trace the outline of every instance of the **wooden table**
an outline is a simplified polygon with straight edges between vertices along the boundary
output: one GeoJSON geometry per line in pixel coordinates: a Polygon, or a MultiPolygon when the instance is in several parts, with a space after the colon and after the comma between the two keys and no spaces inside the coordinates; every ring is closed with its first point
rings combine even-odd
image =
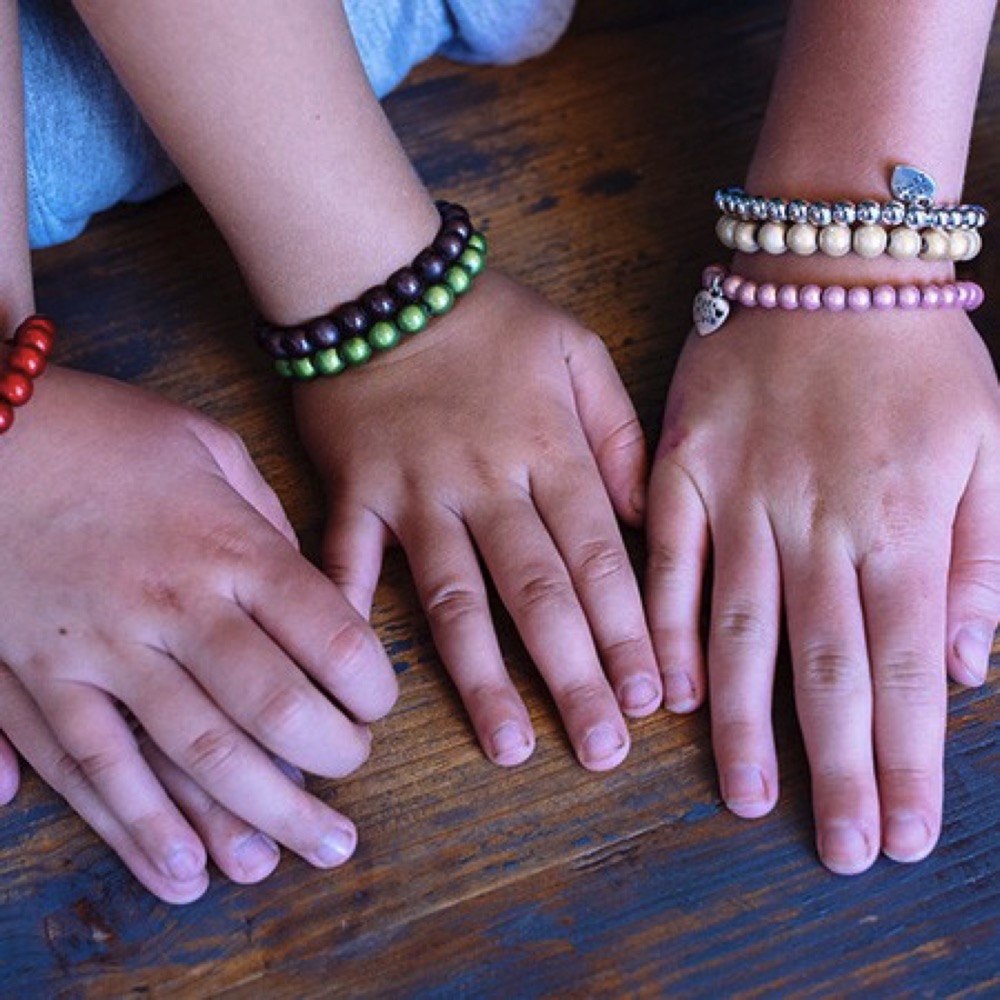
{"type": "MultiPolygon", "coordinates": [[[[357,821],[363,838],[355,861],[336,873],[318,872],[290,856],[261,887],[236,887],[216,877],[206,897],[185,909],[163,905],[144,892],[64,804],[29,774],[16,804],[0,813],[0,997],[458,997],[1000,996],[1000,818],[997,675],[982,690],[953,693],[947,760],[947,817],[940,849],[923,865],[902,866],[883,860],[860,878],[835,878],[814,857],[806,770],[786,683],[775,699],[784,794],[773,816],[741,822],[720,807],[704,713],[681,719],[662,714],[633,725],[634,751],[623,767],[605,776],[586,773],[573,760],[552,709],[509,627],[504,648],[540,733],[532,761],[509,772],[486,763],[435,654],[401,557],[389,556],[374,619],[400,674],[402,693],[396,713],[378,726],[372,761],[353,779],[315,786],[357,821]]],[[[780,0],[732,0],[717,3],[592,0],[584,5],[575,31],[553,55],[516,69],[466,69],[442,61],[422,68],[387,106],[431,189],[472,204],[488,224],[499,264],[533,283],[605,334],[652,437],[666,384],[686,328],[699,267],[714,256],[712,189],[743,175],[774,66],[784,9],[780,0]]],[[[248,341],[251,306],[226,250],[191,195],[180,192],[103,218],[78,242],[37,255],[38,299],[64,326],[63,361],[138,382],[203,409],[241,432],[313,552],[322,521],[321,497],[295,441],[284,388],[271,379],[248,341]]],[[[1000,207],[1000,50],[993,48],[968,185],[975,199],[1000,207]]],[[[973,270],[1000,303],[996,249],[988,248],[973,270]]],[[[989,303],[979,317],[997,348],[998,306],[989,303]]]]}

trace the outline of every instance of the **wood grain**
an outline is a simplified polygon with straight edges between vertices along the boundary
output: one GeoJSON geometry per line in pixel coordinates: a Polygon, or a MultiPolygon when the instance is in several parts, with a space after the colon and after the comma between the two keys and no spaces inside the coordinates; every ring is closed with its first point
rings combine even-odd
{"type": "MultiPolygon", "coordinates": [[[[357,777],[315,787],[357,821],[363,838],[356,860],[338,873],[320,873],[290,856],[262,887],[237,887],[216,878],[203,901],[174,909],[151,898],[69,810],[31,775],[15,805],[0,813],[0,997],[15,998],[589,997],[1000,996],[1000,818],[997,681],[951,698],[945,835],[933,858],[915,867],[881,861],[865,876],[844,880],[825,873],[814,858],[806,771],[785,684],[775,700],[784,792],[774,816],[741,822],[722,810],[713,774],[706,717],[655,717],[633,725],[634,752],[616,773],[592,776],[575,765],[553,711],[510,626],[502,625],[505,654],[539,730],[538,752],[528,764],[508,772],[485,762],[434,652],[401,557],[389,556],[374,619],[401,676],[399,708],[377,728],[373,758],[357,777]]],[[[572,35],[552,55],[518,68],[469,68],[439,61],[422,68],[386,106],[431,189],[474,206],[490,231],[497,263],[568,307],[605,335],[652,437],[665,387],[688,325],[689,300],[701,265],[714,256],[710,196],[716,184],[740,180],[755,137],[776,55],[785,5],[777,0],[717,2],[585,2],[572,35]]],[[[241,432],[312,552],[324,518],[321,498],[294,437],[284,388],[271,379],[246,336],[251,308],[239,276],[207,217],[187,192],[176,192],[148,205],[112,211],[79,240],[36,256],[39,301],[66,329],[62,361],[140,383],[201,408],[241,432]]],[[[977,201],[1000,206],[1000,43],[991,49],[967,190],[977,201]]],[[[973,271],[1000,302],[996,252],[988,247],[973,271]]],[[[997,306],[989,303],[979,316],[996,357],[997,306]]]]}

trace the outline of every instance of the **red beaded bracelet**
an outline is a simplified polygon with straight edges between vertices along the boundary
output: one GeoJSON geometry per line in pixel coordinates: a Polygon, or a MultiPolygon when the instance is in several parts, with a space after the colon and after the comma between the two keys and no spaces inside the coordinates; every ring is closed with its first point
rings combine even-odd
{"type": "Polygon", "coordinates": [[[15,418],[14,410],[30,401],[34,391],[33,381],[45,371],[55,338],[55,326],[52,320],[42,315],[31,315],[19,325],[12,340],[8,342],[10,349],[0,368],[0,434],[6,433],[13,425],[15,418]]]}

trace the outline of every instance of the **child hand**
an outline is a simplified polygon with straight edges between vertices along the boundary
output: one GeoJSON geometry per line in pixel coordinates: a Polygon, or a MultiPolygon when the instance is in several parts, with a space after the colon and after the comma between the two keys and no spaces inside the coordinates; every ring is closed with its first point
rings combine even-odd
{"type": "Polygon", "coordinates": [[[699,598],[711,546],[714,571],[707,656],[714,744],[723,796],[734,813],[759,817],[774,806],[779,785],[769,713],[783,600],[791,649],[797,708],[811,768],[819,853],[829,869],[848,874],[868,868],[881,849],[898,861],[916,861],[931,852],[940,830],[947,671],[962,684],[982,683],[1000,607],[1000,394],[989,356],[966,315],[956,312],[802,314],[743,310],[719,333],[688,342],[671,389],[650,489],[648,611],[665,683],[667,707],[687,712],[703,699],[705,683],[698,633],[699,598]]]}
{"type": "Polygon", "coordinates": [[[458,307],[410,342],[359,371],[299,386],[295,403],[304,440],[326,484],[331,503],[324,558],[329,573],[358,610],[367,614],[387,540],[397,540],[406,552],[439,652],[459,691],[484,750],[495,763],[513,766],[529,757],[535,740],[526,710],[506,671],[491,621],[480,557],[552,693],[580,762],[595,771],[614,767],[626,757],[630,740],[621,712],[637,717],[655,711],[662,693],[636,584],[615,519],[615,511],[632,525],[640,523],[645,462],[643,436],[630,402],[599,339],[533,293],[495,272],[486,272],[458,307]]]}
{"type": "Polygon", "coordinates": [[[369,750],[367,723],[387,713],[396,695],[394,675],[374,636],[330,582],[299,555],[279,504],[233,435],[187,410],[106,380],[53,369],[38,383],[38,392],[2,445],[0,468],[0,542],[7,558],[0,584],[0,660],[7,665],[0,704],[0,729],[48,781],[81,808],[142,882],[167,901],[187,901],[200,895],[206,884],[203,841],[182,814],[195,792],[320,867],[345,861],[356,843],[352,824],[297,787],[273,762],[271,754],[309,772],[341,776],[361,765],[369,750]],[[151,768],[118,706],[123,706],[177,773],[188,775],[180,794],[151,768]]]}

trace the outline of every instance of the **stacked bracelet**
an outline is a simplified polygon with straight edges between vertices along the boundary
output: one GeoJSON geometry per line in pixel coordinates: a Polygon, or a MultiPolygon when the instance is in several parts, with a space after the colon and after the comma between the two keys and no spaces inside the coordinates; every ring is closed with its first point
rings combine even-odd
{"type": "Polygon", "coordinates": [[[959,308],[971,312],[983,303],[985,297],[982,287],[973,282],[963,281],[951,283],[912,284],[844,287],[839,285],[789,284],[760,283],[729,272],[722,265],[712,265],[704,270],[702,277],[703,290],[695,297],[694,320],[698,334],[705,336],[715,332],[727,321],[732,303],[753,308],[842,312],[846,310],[858,313],[873,311],[959,308]]]}
{"type": "Polygon", "coordinates": [[[357,299],[338,306],[329,313],[296,326],[282,327],[259,320],[257,332],[258,345],[273,358],[276,370],[282,377],[306,379],[337,374],[349,367],[365,364],[374,354],[394,348],[404,336],[421,332],[433,318],[449,313],[458,298],[465,294],[486,265],[487,247],[485,237],[474,229],[467,210],[457,204],[438,202],[441,225],[432,243],[418,254],[409,265],[394,272],[384,284],[369,289],[357,299]]]}
{"type": "Polygon", "coordinates": [[[964,261],[974,259],[982,246],[978,231],[988,219],[985,209],[975,205],[933,205],[935,184],[928,174],[911,166],[896,166],[891,179],[892,201],[834,202],[795,200],[750,195],[738,187],[717,190],[714,201],[722,214],[715,231],[724,246],[750,254],[758,250],[777,255],[787,250],[802,256],[817,252],[836,257],[852,252],[870,259],[886,253],[902,261],[914,259],[964,261]]]}
{"type": "Polygon", "coordinates": [[[12,340],[7,342],[10,349],[0,368],[0,435],[9,431],[15,420],[14,410],[30,401],[34,391],[33,381],[44,372],[54,343],[55,327],[51,320],[41,315],[32,315],[19,325],[12,340]]]}

